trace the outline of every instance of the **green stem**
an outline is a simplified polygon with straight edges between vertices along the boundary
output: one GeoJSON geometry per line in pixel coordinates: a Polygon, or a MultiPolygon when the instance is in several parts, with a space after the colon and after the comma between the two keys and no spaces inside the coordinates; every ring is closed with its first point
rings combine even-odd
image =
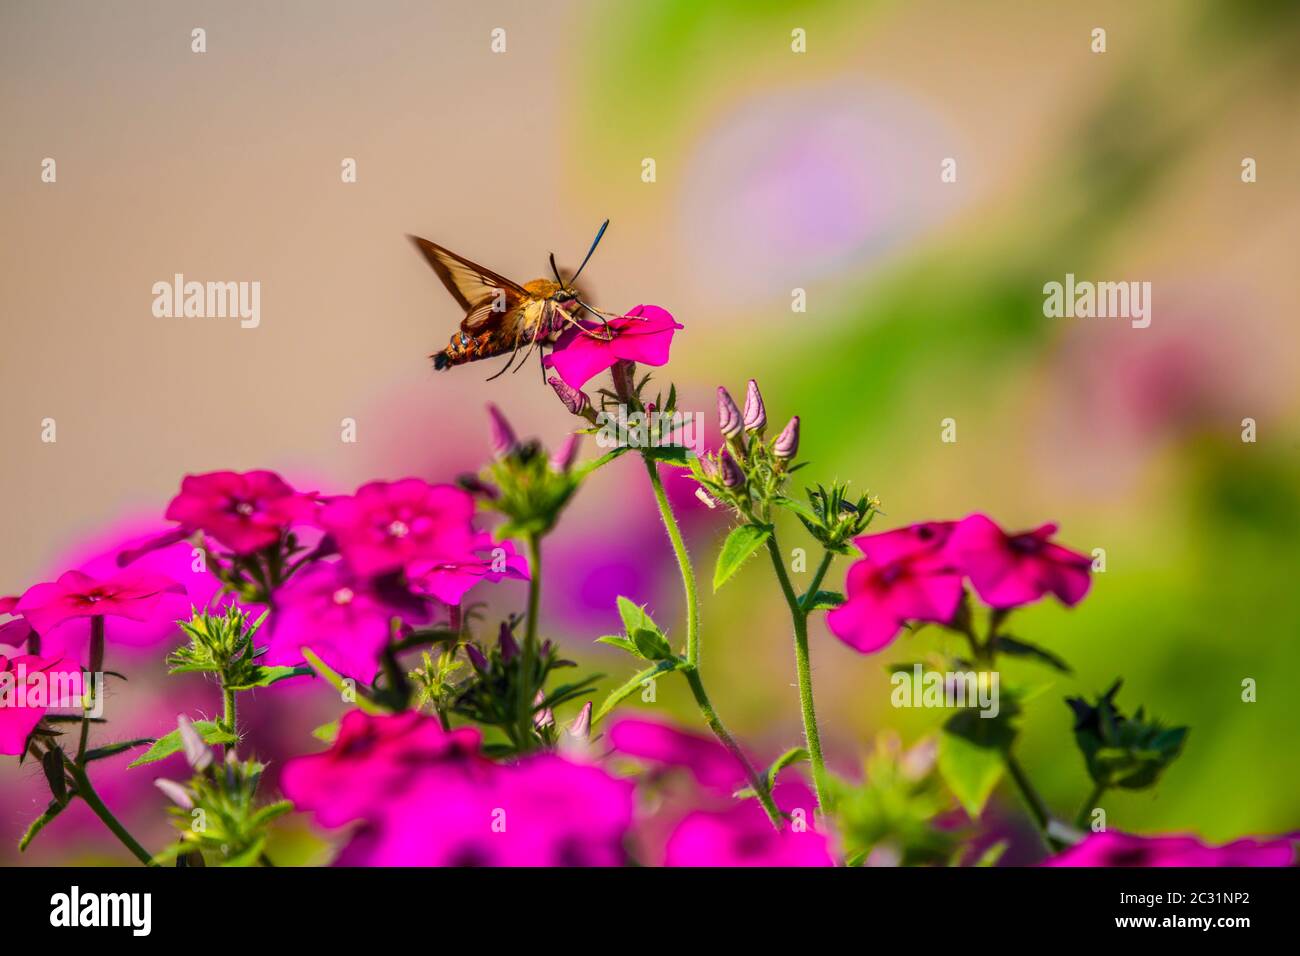
{"type": "Polygon", "coordinates": [[[700,652],[698,594],[692,565],[671,506],[668,500],[654,460],[643,456],[654,494],[678,564],[685,596],[687,623],[687,665],[683,671],[706,724],[742,768],[745,776],[775,828],[781,831],[784,821],[765,781],[758,773],[747,756],[720,720],[706,692],[699,669],[700,652]]]}
{"type": "Polygon", "coordinates": [[[825,553],[814,577],[813,585],[802,601],[796,596],[783,564],[780,548],[774,531],[767,539],[766,544],[783,594],[789,607],[793,624],[799,694],[806,747],[808,751],[819,812],[825,813],[828,809],[827,778],[814,702],[807,632],[808,604],[834,556],[829,552],[825,553]]]}
{"type": "Polygon", "coordinates": [[[90,782],[84,766],[72,762],[68,768],[75,782],[77,793],[108,828],[138,860],[148,866],[155,865],[151,855],[131,835],[102,801],[90,782]]]}
{"type": "Polygon", "coordinates": [[[535,739],[533,724],[534,700],[537,688],[533,686],[532,679],[538,658],[538,635],[542,576],[541,543],[538,534],[532,533],[527,536],[529,568],[529,581],[528,604],[524,639],[521,658],[521,678],[518,685],[518,699],[516,703],[519,728],[519,747],[527,747],[527,742],[535,739]]]}
{"type": "Polygon", "coordinates": [[[747,756],[723,724],[715,711],[702,682],[698,669],[687,667],[684,672],[698,706],[709,728],[743,769],[747,781],[757,796],[772,825],[779,831],[783,828],[784,821],[764,780],[758,773],[747,756]]]}
{"type": "Polygon", "coordinates": [[[698,596],[695,577],[689,556],[663,486],[655,461],[649,458],[644,459],[660,512],[674,551],[681,575],[686,604],[687,626],[687,639],[686,656],[689,663],[698,669],[700,653],[698,596]]]}
{"type": "MultiPolygon", "coordinates": [[[[1022,766],[1008,747],[1003,753],[1004,764],[1023,801],[1028,809],[1043,844],[1050,854],[1064,848],[1064,844],[1049,833],[1050,813],[1045,803],[1032,785],[1022,766]]],[[[996,633],[1006,614],[998,614],[991,621],[987,640],[981,644],[967,617],[961,630],[970,642],[976,664],[984,663],[991,672],[996,666],[996,633]]]]}
{"type": "Polygon", "coordinates": [[[1013,754],[1008,749],[1004,754],[1005,765],[1032,817],[1041,840],[1049,852],[1055,852],[1061,848],[1060,844],[1049,832],[1050,814],[1044,802],[1033,787],[1023,769],[1013,754]]]}
{"type": "Polygon", "coordinates": [[[237,716],[236,691],[228,687],[223,682],[223,726],[232,734],[237,736],[237,728],[236,724],[237,716]]]}
{"type": "Polygon", "coordinates": [[[1078,812],[1075,821],[1076,828],[1083,829],[1088,826],[1088,817],[1095,808],[1108,788],[1102,784],[1096,784],[1078,812]]]}

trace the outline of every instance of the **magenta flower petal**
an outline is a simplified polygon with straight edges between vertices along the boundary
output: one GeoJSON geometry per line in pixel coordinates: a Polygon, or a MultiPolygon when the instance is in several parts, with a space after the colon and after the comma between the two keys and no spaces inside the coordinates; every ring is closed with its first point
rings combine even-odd
{"type": "Polygon", "coordinates": [[[624,717],[609,729],[609,741],[615,751],[663,766],[685,768],[702,786],[729,794],[743,783],[743,773],[735,760],[720,743],[709,737],[688,733],[658,722],[624,717]]]}
{"type": "Polygon", "coordinates": [[[346,561],[360,574],[368,576],[397,571],[416,561],[458,560],[473,548],[478,536],[472,526],[475,505],[470,493],[451,485],[432,485],[418,478],[409,478],[394,482],[374,482],[364,485],[353,495],[330,499],[321,510],[318,523],[332,538],[346,561]]]}
{"type": "Polygon", "coordinates": [[[985,515],[976,513],[961,521],[953,530],[947,544],[947,552],[970,579],[972,586],[985,603],[997,608],[1009,608],[1038,601],[1044,594],[1053,593],[1068,607],[1078,603],[1089,590],[1091,562],[1088,557],[1055,544],[1050,539],[1057,529],[1054,524],[1047,524],[1029,532],[1008,534],[985,515]]]}
{"type": "Polygon", "coordinates": [[[128,568],[106,578],[97,579],[79,571],[66,571],[57,581],[38,584],[28,589],[20,598],[15,610],[26,618],[38,633],[44,633],[64,622],[79,617],[118,616],[137,621],[147,621],[163,596],[169,593],[185,593],[184,586],[169,577],[151,572],[128,568]]]}
{"type": "Polygon", "coordinates": [[[200,530],[237,554],[246,554],[274,544],[290,526],[310,521],[315,508],[314,496],[297,492],[278,475],[265,469],[241,473],[227,471],[185,476],[180,492],[169,504],[165,517],[180,523],[185,534],[200,530]]]}
{"type": "Polygon", "coordinates": [[[1296,864],[1296,837],[1292,835],[1274,838],[1245,838],[1219,847],[1209,846],[1190,836],[1166,836],[1144,837],[1112,831],[1104,831],[1090,834],[1081,842],[1046,861],[1043,865],[1053,867],[1290,867],[1296,864]]]}
{"type": "Polygon", "coordinates": [[[304,662],[302,647],[309,648],[337,673],[371,684],[379,669],[381,653],[392,636],[392,620],[396,617],[411,625],[427,623],[432,614],[427,602],[402,590],[395,582],[359,576],[343,562],[320,563],[308,567],[293,576],[277,596],[270,620],[270,638],[265,664],[292,665],[304,662]]]}
{"type": "Polygon", "coordinates": [[[580,389],[593,377],[623,360],[654,366],[667,364],[673,332],[683,327],[664,309],[650,305],[639,305],[625,316],[611,319],[607,323],[589,322],[582,325],[584,331],[571,327],[562,334],[544,363],[549,367],[554,368],[564,382],[573,389],[580,389]]]}
{"type": "Polygon", "coordinates": [[[10,658],[0,654],[0,686],[3,690],[0,706],[0,754],[15,755],[23,753],[28,737],[50,707],[65,708],[79,706],[82,689],[82,673],[75,661],[65,658],[48,658],[31,655],[24,655],[10,658]]]}

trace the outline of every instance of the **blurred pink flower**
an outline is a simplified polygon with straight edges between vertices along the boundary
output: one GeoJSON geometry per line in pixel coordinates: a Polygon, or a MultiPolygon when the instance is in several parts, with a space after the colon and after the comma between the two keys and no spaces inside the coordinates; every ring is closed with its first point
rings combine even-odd
{"type": "Polygon", "coordinates": [[[55,581],[34,585],[21,596],[15,610],[24,616],[38,633],[43,634],[65,621],[82,617],[120,616],[135,621],[148,621],[165,593],[185,593],[184,587],[170,577],[148,571],[130,568],[99,580],[80,571],[67,571],[55,581]]]}
{"type": "Polygon", "coordinates": [[[200,530],[237,554],[247,554],[274,544],[291,525],[309,521],[316,507],[314,495],[299,493],[272,471],[256,470],[243,473],[225,471],[186,476],[182,482],[180,493],[170,502],[165,517],[178,522],[185,534],[200,530]]]}
{"type": "Polygon", "coordinates": [[[409,593],[394,577],[374,578],[359,575],[343,562],[336,561],[313,564],[294,575],[279,592],[269,620],[270,638],[264,663],[276,665],[294,665],[304,662],[302,647],[308,647],[337,673],[371,684],[379,668],[381,653],[392,637],[392,622],[395,617],[411,625],[428,622],[432,610],[427,601],[409,593]]]}
{"type": "Polygon", "coordinates": [[[1087,556],[1069,550],[1048,540],[1058,530],[1055,524],[1045,524],[1032,531],[1013,534],[1006,533],[985,515],[976,513],[961,521],[953,530],[946,551],[970,579],[972,585],[984,603],[997,608],[1008,608],[1034,602],[1047,593],[1054,593],[1067,607],[1077,604],[1089,590],[1091,561],[1087,556]]]}
{"type": "Polygon", "coordinates": [[[297,757],[287,763],[280,778],[282,791],[300,810],[314,813],[320,825],[334,828],[364,815],[368,808],[382,803],[386,794],[404,792],[415,775],[426,770],[426,764],[452,759],[475,760],[482,737],[476,728],[464,728],[445,733],[438,724],[416,711],[390,715],[369,715],[355,709],[342,717],[334,744],[323,753],[297,757]]]}
{"type": "Polygon", "coordinates": [[[611,319],[606,323],[591,322],[583,323],[585,333],[571,326],[557,340],[554,350],[545,360],[546,365],[555,369],[565,384],[579,390],[591,378],[622,360],[653,366],[662,366],[668,362],[670,346],[674,331],[683,328],[666,310],[654,305],[639,305],[625,316],[611,319]]]}
{"type": "Polygon", "coordinates": [[[661,862],[668,866],[833,866],[827,838],[812,827],[816,797],[798,778],[776,784],[772,794],[781,811],[799,820],[778,833],[756,799],[730,800],[733,793],[745,784],[743,771],[725,747],[710,737],[683,731],[664,723],[624,717],[609,729],[609,739],[614,751],[663,767],[685,768],[714,798],[730,801],[720,809],[696,809],[682,817],[668,838],[661,862]]]}
{"type": "Polygon", "coordinates": [[[49,707],[67,707],[73,705],[73,698],[79,699],[81,692],[81,671],[76,662],[65,658],[45,658],[33,655],[10,657],[0,654],[0,754],[19,755],[25,750],[28,737],[49,707]],[[52,681],[50,675],[65,675],[52,681]]]}
{"type": "Polygon", "coordinates": [[[1209,846],[1190,836],[1167,836],[1145,837],[1110,831],[1089,834],[1084,840],[1045,862],[1044,866],[1059,867],[1288,867],[1296,864],[1296,837],[1248,838],[1217,847],[1209,846]]]}
{"type": "Polygon", "coordinates": [[[734,758],[722,745],[712,738],[686,732],[664,723],[632,718],[621,718],[609,730],[609,741],[614,751],[662,766],[686,769],[701,786],[729,794],[743,784],[743,772],[734,758]]]}
{"type": "Polygon", "coordinates": [[[962,576],[945,556],[943,547],[950,525],[942,523],[926,523],[884,533],[859,537],[854,543],[868,556],[850,567],[847,577],[845,602],[828,613],[827,624],[833,634],[861,653],[874,653],[891,643],[905,621],[947,622],[952,619],[962,595],[962,576]]]}
{"type": "MultiPolygon", "coordinates": [[[[25,644],[29,637],[34,633],[29,623],[22,617],[15,618],[0,625],[0,645],[6,645],[17,648],[25,644]]],[[[0,615],[16,615],[16,607],[19,599],[17,595],[0,597],[0,615]]]]}
{"type": "Polygon", "coordinates": [[[483,532],[473,550],[457,560],[415,560],[406,569],[412,591],[431,596],[448,605],[459,605],[470,588],[483,581],[498,582],[505,579],[528,580],[529,570],[526,558],[518,553],[510,540],[494,543],[490,533],[483,532]]]}
{"type": "Polygon", "coordinates": [[[468,493],[451,485],[432,485],[418,478],[409,478],[394,482],[375,481],[364,485],[352,496],[330,498],[319,513],[319,526],[333,538],[344,558],[361,575],[373,575],[400,570],[416,561],[460,560],[477,545],[478,537],[471,524],[474,513],[474,500],[468,493]]]}
{"type": "Polygon", "coordinates": [[[694,811],[683,819],[668,839],[663,864],[670,867],[726,867],[825,867],[834,865],[826,836],[812,829],[811,818],[815,800],[801,784],[774,787],[774,797],[782,811],[790,813],[792,793],[802,790],[806,794],[801,805],[808,825],[803,829],[788,827],[779,833],[774,829],[756,800],[749,800],[722,811],[694,811]]]}
{"type": "Polygon", "coordinates": [[[476,730],[443,732],[434,718],[416,714],[381,717],[355,713],[346,716],[337,741],[327,753],[292,760],[283,777],[285,795],[328,827],[359,819],[365,822],[336,861],[342,865],[384,866],[388,865],[611,866],[624,862],[623,839],[632,817],[632,784],[609,776],[604,770],[546,753],[509,765],[494,764],[480,754],[476,730]]]}

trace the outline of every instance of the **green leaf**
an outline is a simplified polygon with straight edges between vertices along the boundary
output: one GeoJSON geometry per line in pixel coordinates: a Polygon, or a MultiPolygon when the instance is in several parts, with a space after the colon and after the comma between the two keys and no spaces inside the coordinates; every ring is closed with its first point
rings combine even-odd
{"type": "Polygon", "coordinates": [[[309,648],[303,647],[301,653],[317,674],[347,698],[353,698],[356,706],[364,712],[371,714],[386,714],[387,710],[365,695],[353,681],[344,678],[327,665],[309,648]]]}
{"type": "Polygon", "coordinates": [[[592,725],[598,722],[628,697],[637,691],[645,681],[678,669],[685,663],[678,659],[660,661],[653,666],[638,673],[618,688],[609,694],[594,714],[591,721],[592,725]]]}
{"type": "Polygon", "coordinates": [[[607,635],[596,639],[596,642],[601,643],[620,648],[635,656],[640,657],[642,656],[634,641],[620,635],[607,635]]]}
{"type": "MultiPolygon", "coordinates": [[[[845,596],[839,592],[820,590],[813,595],[807,610],[811,611],[832,609],[840,606],[845,600],[845,596]]],[[[805,596],[800,598],[801,603],[805,598],[805,596]]]]}
{"type": "Polygon", "coordinates": [[[1006,635],[1000,635],[995,638],[994,649],[998,652],[1011,656],[1029,658],[1053,668],[1064,674],[1073,674],[1072,668],[1061,657],[1036,645],[1013,638],[1006,635]]]}
{"type": "Polygon", "coordinates": [[[690,450],[683,446],[675,446],[663,445],[638,449],[646,460],[660,461],[685,466],[689,460],[690,450]]]}
{"type": "Polygon", "coordinates": [[[665,638],[658,631],[647,628],[638,628],[630,635],[640,656],[650,660],[666,660],[674,657],[673,651],[665,638]]]}
{"type": "Polygon", "coordinates": [[[733,529],[725,540],[716,563],[713,578],[713,588],[715,593],[770,536],[772,531],[771,526],[765,526],[746,524],[733,529]]]}
{"type": "Polygon", "coordinates": [[[618,596],[617,601],[618,608],[626,632],[629,636],[634,634],[637,629],[645,628],[661,633],[659,628],[642,607],[623,596],[618,596]]]}
{"type": "Polygon", "coordinates": [[[23,852],[41,830],[64,810],[69,805],[56,799],[52,800],[43,813],[32,822],[20,840],[18,845],[19,853],[23,852]]]}
{"type": "Polygon", "coordinates": [[[975,711],[965,710],[956,714],[945,723],[939,742],[937,765],[944,779],[972,819],[978,819],[1004,771],[1004,758],[1017,734],[1009,722],[1000,718],[983,718],[975,711]]]}
{"type": "MultiPolygon", "coordinates": [[[[129,765],[128,769],[156,762],[181,751],[183,747],[179,728],[158,739],[148,751],[129,765]]],[[[193,726],[206,744],[237,744],[237,737],[220,726],[215,721],[202,720],[193,722],[193,726]]]]}
{"type": "Polygon", "coordinates": [[[1009,841],[1005,840],[1000,840],[987,847],[984,851],[972,864],[972,866],[981,868],[988,867],[994,867],[1007,849],[1009,845],[1009,841]]]}
{"type": "Polygon", "coordinates": [[[275,819],[294,809],[294,804],[288,800],[281,800],[263,807],[254,813],[248,820],[247,829],[253,829],[265,826],[275,819]]]}
{"type": "Polygon", "coordinates": [[[54,746],[42,756],[42,768],[53,797],[59,803],[67,803],[67,789],[63,754],[60,748],[54,746]]]}
{"type": "Polygon", "coordinates": [[[777,496],[772,499],[773,503],[795,512],[801,519],[815,523],[819,523],[821,519],[809,506],[798,500],[784,496],[777,496]]]}
{"type": "Polygon", "coordinates": [[[280,681],[293,677],[314,675],[315,671],[311,667],[301,666],[258,666],[253,679],[236,686],[232,685],[229,689],[237,691],[242,691],[260,687],[268,687],[280,681]]]}
{"type": "Polygon", "coordinates": [[[102,759],[116,755],[132,748],[155,743],[157,738],[140,738],[112,743],[88,751],[83,758],[87,762],[102,759]]]}
{"type": "Polygon", "coordinates": [[[337,738],[339,731],[339,721],[332,721],[315,728],[311,731],[311,736],[328,744],[333,744],[337,738]]]}

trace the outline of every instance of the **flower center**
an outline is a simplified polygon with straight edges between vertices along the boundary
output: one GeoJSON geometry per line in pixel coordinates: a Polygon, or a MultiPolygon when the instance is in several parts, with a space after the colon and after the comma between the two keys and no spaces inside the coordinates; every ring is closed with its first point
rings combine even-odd
{"type": "Polygon", "coordinates": [[[1037,554],[1042,550],[1044,542],[1032,535],[1019,535],[1021,536],[1012,537],[1009,541],[1010,548],[1018,553],[1028,555],[1037,554]]]}
{"type": "Polygon", "coordinates": [[[388,527],[387,531],[390,536],[400,539],[406,536],[410,530],[407,524],[400,520],[394,520],[388,527]]]}
{"type": "Polygon", "coordinates": [[[334,603],[338,605],[349,605],[353,600],[355,595],[351,588],[343,587],[335,591],[332,596],[334,603]]]}
{"type": "Polygon", "coordinates": [[[236,504],[234,508],[235,512],[245,517],[253,514],[255,509],[251,503],[241,501],[236,504]]]}

